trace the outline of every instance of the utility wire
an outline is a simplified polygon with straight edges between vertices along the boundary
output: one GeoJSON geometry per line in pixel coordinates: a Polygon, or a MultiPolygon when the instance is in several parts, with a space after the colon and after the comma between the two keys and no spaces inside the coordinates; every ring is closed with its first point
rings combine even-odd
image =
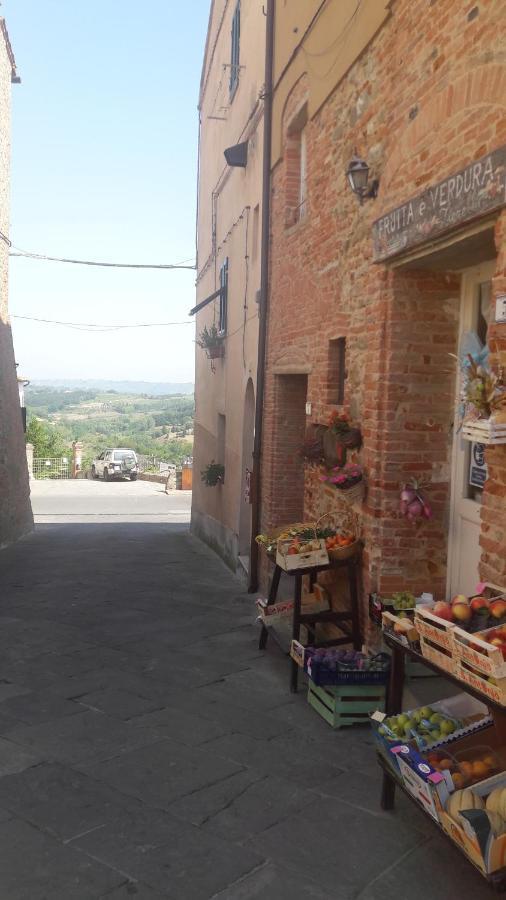
{"type": "Polygon", "coordinates": [[[194,324],[193,320],[174,322],[146,323],[122,324],[107,324],[79,323],[16,315],[11,315],[11,318],[47,324],[64,326],[68,327],[92,330],[107,330],[130,329],[154,327],[161,327],[185,325],[190,325],[194,324]]]}
{"type": "MultiPolygon", "coordinates": [[[[176,269],[195,270],[197,266],[190,260],[185,260],[179,263],[173,264],[148,264],[126,263],[118,263],[55,257],[30,251],[26,251],[9,244],[13,248],[8,256],[72,264],[90,266],[114,268],[141,269],[151,269],[172,270],[176,269]]],[[[0,236],[5,239],[3,235],[0,236]]]]}

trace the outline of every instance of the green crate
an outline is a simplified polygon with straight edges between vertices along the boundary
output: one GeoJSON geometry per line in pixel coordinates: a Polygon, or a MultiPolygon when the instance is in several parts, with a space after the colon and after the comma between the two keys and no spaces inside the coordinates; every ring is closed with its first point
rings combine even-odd
{"type": "Polygon", "coordinates": [[[357,685],[317,686],[309,679],[307,699],[309,703],[325,720],[331,727],[336,728],[358,723],[368,723],[370,713],[376,710],[384,711],[386,689],[384,685],[357,685]]]}

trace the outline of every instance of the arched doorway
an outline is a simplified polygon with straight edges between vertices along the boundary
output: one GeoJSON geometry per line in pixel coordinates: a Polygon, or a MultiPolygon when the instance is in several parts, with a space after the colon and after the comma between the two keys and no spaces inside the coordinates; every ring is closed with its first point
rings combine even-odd
{"type": "Polygon", "coordinates": [[[254,433],[255,413],[255,395],[253,383],[249,378],[246,388],[244,404],[241,479],[241,496],[239,520],[239,552],[240,560],[247,571],[249,567],[249,557],[251,537],[251,504],[247,496],[248,474],[252,472],[253,466],[254,433]]]}

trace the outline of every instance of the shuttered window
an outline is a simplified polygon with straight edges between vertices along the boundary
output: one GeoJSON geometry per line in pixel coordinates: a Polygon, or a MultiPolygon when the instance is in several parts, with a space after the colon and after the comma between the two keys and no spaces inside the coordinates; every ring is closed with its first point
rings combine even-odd
{"type": "Polygon", "coordinates": [[[220,271],[220,291],[219,324],[218,330],[220,334],[225,334],[227,329],[228,297],[228,257],[222,265],[220,271]]]}
{"type": "Polygon", "coordinates": [[[231,53],[230,76],[229,90],[231,100],[234,95],[238,85],[239,80],[240,62],[240,0],[238,0],[234,13],[232,21],[231,34],[231,53]]]}

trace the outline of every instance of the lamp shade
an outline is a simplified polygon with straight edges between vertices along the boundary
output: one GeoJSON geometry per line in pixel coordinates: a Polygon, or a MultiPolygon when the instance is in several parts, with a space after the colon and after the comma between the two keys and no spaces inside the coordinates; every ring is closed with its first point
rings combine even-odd
{"type": "Polygon", "coordinates": [[[361,159],[354,155],[349,164],[346,172],[352,191],[360,196],[364,195],[367,189],[369,173],[369,167],[365,160],[361,159]]]}

